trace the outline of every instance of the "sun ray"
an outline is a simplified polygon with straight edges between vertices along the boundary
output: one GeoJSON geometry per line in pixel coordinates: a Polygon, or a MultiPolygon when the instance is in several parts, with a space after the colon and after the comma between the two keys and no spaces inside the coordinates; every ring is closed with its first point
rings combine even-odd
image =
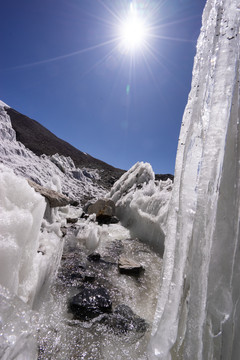
{"type": "Polygon", "coordinates": [[[121,21],[121,18],[113,11],[101,0],[96,0],[112,15],[118,22],[121,21]]]}
{"type": "Polygon", "coordinates": [[[103,64],[106,59],[110,58],[110,57],[114,52],[115,54],[115,52],[117,48],[117,46],[116,46],[111,50],[103,57],[88,69],[88,70],[81,74],[80,79],[84,78],[87,75],[92,71],[98,66],[102,64],[103,64]]]}
{"type": "Polygon", "coordinates": [[[66,54],[51,58],[34,62],[28,64],[20,65],[13,67],[9,68],[12,70],[28,68],[29,67],[41,65],[57,61],[72,57],[78,55],[95,50],[97,49],[117,42],[117,39],[115,38],[110,40],[109,40],[92,46],[66,54]]]}
{"type": "Polygon", "coordinates": [[[152,30],[156,31],[166,27],[179,24],[184,23],[191,20],[198,18],[199,18],[199,15],[195,15],[195,16],[188,17],[173,21],[164,23],[161,21],[162,23],[156,26],[153,25],[155,24],[152,24],[151,29],[152,30]]]}
{"type": "Polygon", "coordinates": [[[195,43],[195,41],[190,39],[179,38],[175,37],[164,36],[164,35],[151,34],[151,38],[154,38],[163,40],[167,40],[181,42],[186,42],[195,43]]]}

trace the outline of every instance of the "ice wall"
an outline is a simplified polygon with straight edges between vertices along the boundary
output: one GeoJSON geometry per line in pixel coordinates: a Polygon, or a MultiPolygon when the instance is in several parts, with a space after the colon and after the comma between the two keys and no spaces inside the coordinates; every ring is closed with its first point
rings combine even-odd
{"type": "Polygon", "coordinates": [[[203,15],[203,24],[197,47],[197,52],[194,63],[192,87],[184,114],[177,153],[174,188],[171,201],[165,246],[164,263],[160,292],[153,333],[149,348],[149,359],[215,360],[239,359],[240,349],[240,285],[239,217],[240,201],[240,184],[239,81],[239,50],[240,0],[208,0],[203,15]]]}

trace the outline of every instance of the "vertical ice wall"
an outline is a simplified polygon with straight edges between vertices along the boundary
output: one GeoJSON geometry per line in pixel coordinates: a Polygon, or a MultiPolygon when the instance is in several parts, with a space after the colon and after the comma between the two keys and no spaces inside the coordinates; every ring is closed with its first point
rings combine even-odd
{"type": "Polygon", "coordinates": [[[192,86],[183,119],[177,154],[175,174],[175,183],[171,202],[165,248],[163,274],[154,330],[149,347],[149,359],[215,360],[240,359],[240,285],[239,213],[240,205],[240,170],[239,95],[239,50],[240,0],[208,0],[203,15],[203,24],[197,47],[197,53],[194,64],[192,86]]]}

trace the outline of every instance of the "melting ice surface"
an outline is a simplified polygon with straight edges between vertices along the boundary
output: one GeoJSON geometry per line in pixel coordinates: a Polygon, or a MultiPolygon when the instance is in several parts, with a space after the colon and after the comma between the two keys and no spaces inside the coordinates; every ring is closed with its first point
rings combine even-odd
{"type": "MultiPolygon", "coordinates": [[[[49,224],[43,220],[44,227],[39,232],[45,208],[45,200],[31,188],[25,179],[15,175],[11,169],[1,166],[0,170],[1,190],[1,218],[1,283],[0,294],[1,328],[0,357],[5,360],[16,359],[84,359],[93,360],[130,358],[134,360],[147,359],[146,351],[151,332],[151,326],[157,302],[158,284],[157,280],[160,276],[162,259],[146,245],[131,237],[129,230],[118,224],[97,226],[92,216],[89,220],[79,219],[74,226],[66,224],[65,216],[80,217],[83,210],[64,208],[55,213],[55,223],[49,224]],[[110,328],[98,318],[87,322],[74,319],[72,314],[68,312],[68,303],[70,298],[79,292],[79,287],[83,284],[86,271],[94,273],[94,284],[103,286],[109,291],[114,309],[119,305],[126,305],[145,321],[147,327],[143,331],[132,328],[128,331],[119,334],[114,327],[110,328]],[[137,261],[146,269],[138,278],[119,273],[117,265],[118,257],[122,254],[137,261]],[[96,247],[101,256],[102,262],[92,264],[87,258],[93,237],[97,237],[96,247]],[[59,266],[63,242],[59,235],[61,225],[67,226],[67,232],[61,266],[59,266]],[[51,282],[55,277],[59,267],[57,279],[51,287],[51,282]]],[[[141,172],[144,168],[150,168],[148,164],[139,164],[135,167],[141,172]]],[[[129,171],[129,179],[133,175],[129,171]]]]}

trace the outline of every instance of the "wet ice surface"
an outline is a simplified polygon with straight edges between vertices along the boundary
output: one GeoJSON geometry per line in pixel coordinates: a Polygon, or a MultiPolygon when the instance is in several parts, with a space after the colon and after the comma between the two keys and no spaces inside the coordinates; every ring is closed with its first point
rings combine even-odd
{"type": "Polygon", "coordinates": [[[156,305],[158,288],[157,289],[158,280],[160,276],[162,259],[146,245],[141,243],[136,239],[131,239],[128,231],[119,224],[96,226],[100,235],[100,244],[97,250],[101,256],[101,261],[89,261],[87,257],[89,253],[85,246],[83,237],[79,236],[79,226],[81,230],[83,234],[86,226],[83,220],[76,225],[68,227],[61,265],[56,282],[52,287],[50,299],[44,303],[40,313],[38,336],[39,348],[39,360],[48,359],[58,360],[67,359],[78,359],[99,360],[108,359],[121,360],[125,359],[140,360],[146,359],[146,348],[149,340],[154,313],[156,305]],[[123,304],[129,306],[135,314],[144,319],[147,324],[147,331],[143,332],[134,330],[123,333],[119,333],[101,323],[102,315],[90,321],[82,321],[74,319],[72,314],[68,312],[68,302],[70,298],[78,293],[81,285],[86,284],[83,279],[87,275],[94,278],[93,285],[104,286],[109,292],[112,302],[113,311],[119,305],[123,304]],[[138,276],[132,276],[120,274],[117,265],[118,257],[123,254],[144,266],[145,271],[138,276]]]}

